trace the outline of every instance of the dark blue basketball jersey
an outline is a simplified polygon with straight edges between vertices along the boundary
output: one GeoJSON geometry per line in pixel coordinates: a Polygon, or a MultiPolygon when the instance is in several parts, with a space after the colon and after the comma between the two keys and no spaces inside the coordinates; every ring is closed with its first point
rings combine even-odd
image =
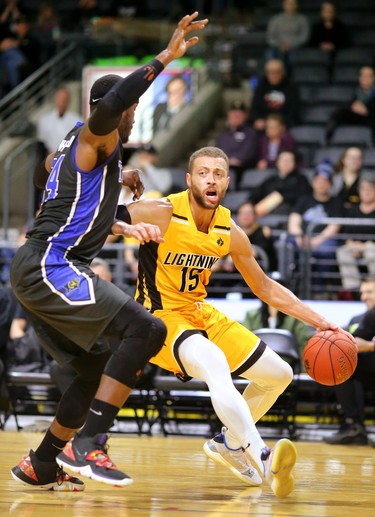
{"type": "Polygon", "coordinates": [[[75,158],[79,132],[82,128],[82,123],[78,123],[68,134],[59,147],[55,154],[50,174],[45,189],[41,211],[28,235],[30,242],[38,243],[43,240],[51,252],[63,254],[65,258],[77,259],[89,263],[100,251],[109,233],[114,220],[119,195],[121,188],[122,173],[121,150],[120,142],[114,152],[106,161],[91,172],[82,172],[76,165],[75,158]]]}

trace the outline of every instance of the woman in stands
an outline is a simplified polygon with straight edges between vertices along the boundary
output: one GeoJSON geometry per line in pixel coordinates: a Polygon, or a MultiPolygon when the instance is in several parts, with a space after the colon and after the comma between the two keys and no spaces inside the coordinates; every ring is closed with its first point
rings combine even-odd
{"type": "Polygon", "coordinates": [[[331,194],[340,197],[344,205],[345,209],[349,209],[352,205],[360,203],[358,189],[359,179],[363,163],[363,154],[361,149],[357,147],[349,147],[344,152],[336,165],[331,194]]]}

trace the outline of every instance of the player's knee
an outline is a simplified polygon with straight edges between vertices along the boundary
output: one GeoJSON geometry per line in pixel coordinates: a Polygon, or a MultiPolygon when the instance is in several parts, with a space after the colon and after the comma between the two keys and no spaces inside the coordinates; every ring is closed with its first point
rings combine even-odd
{"type": "Polygon", "coordinates": [[[162,320],[146,312],[141,319],[135,320],[133,324],[124,332],[124,336],[119,348],[124,350],[125,348],[134,350],[134,353],[140,354],[147,358],[146,362],[158,353],[164,344],[167,332],[166,326],[162,320]]]}
{"type": "Polygon", "coordinates": [[[134,387],[142,371],[149,360],[159,352],[165,341],[167,330],[165,325],[160,319],[156,318],[150,314],[145,313],[142,318],[137,319],[125,330],[123,338],[121,342],[114,352],[107,364],[104,371],[105,374],[134,389],[134,387]]]}
{"type": "Polygon", "coordinates": [[[292,382],[293,378],[293,370],[291,366],[285,361],[283,361],[280,366],[280,368],[276,371],[275,375],[275,379],[278,385],[280,386],[281,390],[283,390],[292,382]]]}

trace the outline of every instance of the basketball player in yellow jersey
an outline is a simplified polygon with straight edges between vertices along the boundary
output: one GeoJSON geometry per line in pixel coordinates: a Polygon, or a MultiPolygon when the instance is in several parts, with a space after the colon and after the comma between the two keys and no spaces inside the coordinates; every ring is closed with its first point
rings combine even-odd
{"type": "Polygon", "coordinates": [[[205,301],[207,285],[212,265],[223,255],[230,253],[236,266],[255,295],[279,310],[302,320],[320,330],[338,330],[337,326],[315,312],[285,288],[265,275],[254,258],[249,239],[231,218],[229,210],[220,205],[229,185],[228,158],[224,152],[214,147],[205,147],[191,155],[187,177],[188,191],[171,195],[167,199],[143,200],[128,205],[121,217],[133,223],[150,222],[158,224],[164,239],[162,243],[145,243],[140,249],[137,300],[165,322],[168,330],[165,345],[151,361],[181,376],[194,377],[207,383],[215,412],[225,426],[220,434],[204,444],[204,452],[216,462],[226,466],[242,481],[253,486],[261,485],[263,477],[269,484],[277,497],[285,497],[294,489],[292,470],[296,461],[296,449],[288,439],[279,440],[271,451],[257,432],[255,424],[269,409],[292,380],[293,374],[291,367],[252,333],[237,322],[229,319],[205,301]],[[250,381],[242,396],[233,385],[231,374],[239,375],[250,381]]]}

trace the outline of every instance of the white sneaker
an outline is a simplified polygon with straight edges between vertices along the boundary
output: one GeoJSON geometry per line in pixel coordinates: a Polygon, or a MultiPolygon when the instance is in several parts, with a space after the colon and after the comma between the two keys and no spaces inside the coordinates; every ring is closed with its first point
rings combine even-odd
{"type": "Polygon", "coordinates": [[[217,463],[226,467],[238,478],[245,483],[251,486],[260,486],[262,483],[262,479],[257,471],[251,464],[245,453],[243,448],[233,449],[229,448],[224,437],[227,430],[224,426],[222,432],[204,444],[203,448],[206,455],[217,463]]]}
{"type": "Polygon", "coordinates": [[[273,449],[265,451],[262,455],[262,459],[264,467],[264,474],[265,478],[270,485],[272,490],[277,497],[283,498],[289,495],[294,488],[294,478],[292,474],[292,470],[297,460],[297,452],[293,443],[287,439],[281,439],[275,445],[273,449]]]}

